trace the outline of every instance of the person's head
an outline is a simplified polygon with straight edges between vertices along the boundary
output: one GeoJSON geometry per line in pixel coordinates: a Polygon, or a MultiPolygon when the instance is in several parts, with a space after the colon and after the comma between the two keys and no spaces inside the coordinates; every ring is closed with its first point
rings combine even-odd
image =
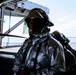
{"type": "Polygon", "coordinates": [[[30,11],[28,15],[26,19],[25,17],[25,20],[27,23],[29,29],[29,33],[32,34],[36,34],[41,33],[42,29],[47,26],[53,26],[53,23],[49,21],[48,14],[47,16],[46,12],[39,8],[35,8],[31,10],[30,11]]]}

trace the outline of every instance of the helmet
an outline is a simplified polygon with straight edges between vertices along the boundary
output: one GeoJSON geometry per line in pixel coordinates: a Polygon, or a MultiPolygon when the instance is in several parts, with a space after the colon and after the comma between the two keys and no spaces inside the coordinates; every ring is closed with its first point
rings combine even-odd
{"type": "Polygon", "coordinates": [[[36,34],[41,33],[44,28],[48,26],[53,26],[53,23],[49,21],[49,19],[46,13],[44,13],[46,12],[39,8],[35,8],[31,10],[30,11],[28,15],[26,19],[25,17],[25,21],[27,22],[27,25],[29,29],[29,33],[32,34],[36,34]]]}
{"type": "Polygon", "coordinates": [[[54,25],[49,19],[48,14],[47,16],[46,12],[39,8],[36,8],[32,9],[29,13],[29,14],[26,19],[25,19],[28,24],[31,20],[34,20],[36,24],[37,23],[42,23],[43,26],[43,23],[47,23],[45,25],[49,26],[53,26],[54,25]],[[30,21],[29,22],[29,20],[30,20],[30,21]]]}

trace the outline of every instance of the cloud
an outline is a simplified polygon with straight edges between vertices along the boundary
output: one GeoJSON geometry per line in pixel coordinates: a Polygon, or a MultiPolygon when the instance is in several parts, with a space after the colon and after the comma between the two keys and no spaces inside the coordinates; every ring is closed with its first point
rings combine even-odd
{"type": "Polygon", "coordinates": [[[71,21],[64,23],[65,24],[55,26],[51,28],[52,31],[57,30],[66,35],[67,36],[72,37],[76,37],[76,21],[71,21]]]}
{"type": "Polygon", "coordinates": [[[70,17],[71,19],[71,14],[65,13],[61,13],[63,14],[59,17],[58,21],[60,22],[64,21],[69,20],[70,17]]]}
{"type": "Polygon", "coordinates": [[[64,21],[69,18],[69,16],[65,16],[61,18],[59,18],[59,21],[64,21]]]}

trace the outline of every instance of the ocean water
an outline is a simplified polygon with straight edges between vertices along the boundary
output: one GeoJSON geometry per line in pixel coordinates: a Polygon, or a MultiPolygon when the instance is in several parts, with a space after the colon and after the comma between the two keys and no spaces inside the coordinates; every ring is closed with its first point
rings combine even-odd
{"type": "MultiPolygon", "coordinates": [[[[22,45],[26,38],[21,38],[11,37],[7,38],[9,37],[6,37],[2,39],[2,46],[7,46],[18,45],[22,45]]],[[[74,37],[75,38],[72,37],[67,38],[69,39],[71,43],[76,43],[76,38],[74,37]]],[[[27,36],[27,38],[28,38],[28,37],[27,36]]]]}
{"type": "Polygon", "coordinates": [[[69,38],[70,42],[72,42],[76,43],[76,37],[69,37],[68,40],[69,38]]]}
{"type": "Polygon", "coordinates": [[[2,46],[7,46],[18,45],[22,45],[26,38],[14,38],[10,37],[12,38],[5,37],[7,38],[3,38],[2,41],[2,46]]]}

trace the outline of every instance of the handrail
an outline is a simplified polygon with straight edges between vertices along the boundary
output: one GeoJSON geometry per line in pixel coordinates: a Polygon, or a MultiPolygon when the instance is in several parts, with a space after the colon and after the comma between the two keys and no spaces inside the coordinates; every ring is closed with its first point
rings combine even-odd
{"type": "Polygon", "coordinates": [[[26,37],[14,35],[2,34],[0,34],[0,36],[4,36],[15,37],[22,38],[26,38],[26,37]]]}

